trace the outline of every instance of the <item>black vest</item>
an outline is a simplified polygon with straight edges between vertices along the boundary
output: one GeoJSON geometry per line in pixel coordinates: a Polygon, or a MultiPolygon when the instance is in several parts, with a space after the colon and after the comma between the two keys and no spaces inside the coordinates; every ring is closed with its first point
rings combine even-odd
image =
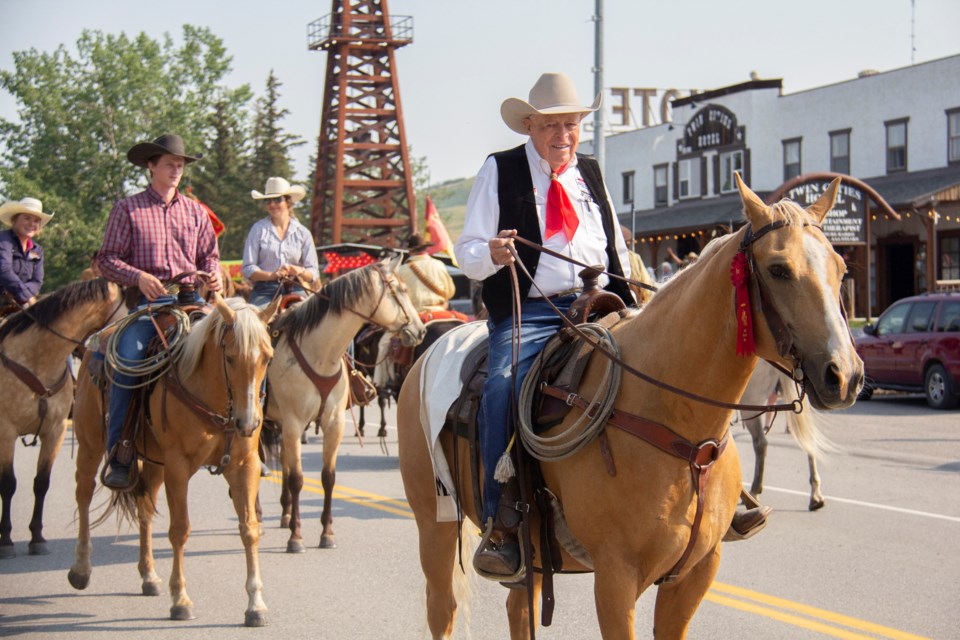
{"type": "MultiPolygon", "coordinates": [[[[525,145],[510,150],[492,154],[497,163],[498,177],[498,196],[500,211],[497,230],[516,229],[519,236],[538,244],[542,244],[542,239],[525,145]]],[[[623,271],[615,245],[615,234],[620,233],[614,214],[610,207],[598,163],[591,157],[577,153],[579,170],[594,200],[600,208],[603,228],[607,240],[606,251],[610,273],[622,276],[623,271]]],[[[481,296],[495,324],[511,316],[512,309],[511,277],[509,269],[503,268],[484,280],[481,296]]],[[[518,243],[516,249],[521,261],[531,275],[535,277],[541,253],[537,250],[518,243]]],[[[621,297],[628,306],[635,302],[625,282],[611,278],[605,289],[621,297]]],[[[531,288],[531,281],[519,274],[520,300],[525,302],[531,288]]]]}

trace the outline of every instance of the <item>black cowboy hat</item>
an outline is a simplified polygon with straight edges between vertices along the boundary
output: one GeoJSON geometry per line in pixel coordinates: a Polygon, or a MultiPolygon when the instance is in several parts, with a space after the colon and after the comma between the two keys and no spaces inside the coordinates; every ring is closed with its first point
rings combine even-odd
{"type": "Polygon", "coordinates": [[[414,233],[407,238],[407,251],[414,252],[421,251],[427,248],[434,246],[434,243],[430,242],[425,242],[423,237],[419,233],[414,233]]]}
{"type": "Polygon", "coordinates": [[[141,142],[132,147],[127,154],[127,160],[138,167],[146,167],[149,159],[159,155],[168,154],[183,157],[186,163],[190,163],[203,157],[203,154],[189,155],[185,152],[182,138],[175,134],[165,134],[150,142],[141,142]]]}

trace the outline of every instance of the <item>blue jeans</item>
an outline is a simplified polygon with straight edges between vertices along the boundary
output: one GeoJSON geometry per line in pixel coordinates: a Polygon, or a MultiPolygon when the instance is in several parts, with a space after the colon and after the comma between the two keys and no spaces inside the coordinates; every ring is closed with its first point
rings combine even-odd
{"type": "MultiPolygon", "coordinates": [[[[512,320],[508,318],[495,325],[492,320],[488,320],[489,336],[488,377],[484,387],[478,421],[481,454],[484,470],[482,524],[490,517],[495,517],[502,487],[494,478],[495,468],[508,443],[509,425],[516,421],[516,415],[510,416],[511,398],[511,385],[518,397],[523,379],[548,341],[564,324],[545,300],[528,298],[522,305],[522,324],[519,348],[517,379],[512,377],[512,320]]],[[[575,294],[550,300],[564,313],[577,298],[575,294]]]]}
{"type": "MultiPolygon", "coordinates": [[[[128,386],[137,383],[137,377],[111,371],[111,384],[108,409],[108,428],[107,449],[108,453],[121,437],[124,422],[131,399],[135,390],[124,388],[113,382],[128,386]]],[[[125,327],[121,334],[116,335],[117,343],[116,352],[122,364],[131,364],[142,360],[151,340],[156,336],[156,330],[150,316],[144,315],[125,327]]],[[[176,296],[168,295],[155,299],[150,305],[157,307],[176,303],[176,296]]],[[[130,312],[136,312],[146,305],[146,299],[141,298],[140,305],[130,312]]],[[[198,296],[196,302],[201,305],[204,302],[198,296]]]]}
{"type": "Polygon", "coordinates": [[[263,308],[269,305],[277,295],[294,294],[306,297],[306,292],[301,286],[292,286],[289,290],[279,294],[276,292],[282,287],[281,283],[273,281],[261,281],[255,283],[251,292],[249,299],[250,304],[258,307],[263,308]]]}

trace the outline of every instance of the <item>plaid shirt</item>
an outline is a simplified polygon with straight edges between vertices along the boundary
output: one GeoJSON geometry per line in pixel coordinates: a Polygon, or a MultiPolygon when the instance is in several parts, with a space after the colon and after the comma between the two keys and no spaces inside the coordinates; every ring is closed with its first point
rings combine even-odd
{"type": "MultiPolygon", "coordinates": [[[[98,259],[103,276],[124,286],[137,286],[140,272],[146,272],[163,281],[181,273],[200,270],[210,273],[218,273],[220,268],[218,245],[208,216],[198,203],[177,193],[168,206],[156,191],[149,186],[145,191],[117,201],[110,213],[98,259]]],[[[192,282],[194,278],[186,278],[185,282],[192,282]]]]}

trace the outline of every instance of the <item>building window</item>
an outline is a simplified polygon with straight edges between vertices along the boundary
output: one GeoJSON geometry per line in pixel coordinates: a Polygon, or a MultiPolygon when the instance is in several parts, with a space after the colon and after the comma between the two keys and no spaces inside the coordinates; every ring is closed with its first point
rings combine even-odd
{"type": "Polygon", "coordinates": [[[783,152],[784,182],[785,182],[801,174],[801,139],[797,139],[787,140],[783,141],[783,152]]]}
{"type": "Polygon", "coordinates": [[[655,206],[660,206],[668,204],[668,165],[665,164],[654,167],[654,202],[655,206]]]}
{"type": "Polygon", "coordinates": [[[736,186],[734,173],[738,172],[743,176],[743,150],[725,153],[720,155],[720,166],[721,174],[720,179],[721,193],[731,192],[736,190],[736,186]]]}
{"type": "Polygon", "coordinates": [[[904,119],[885,123],[886,127],[887,173],[901,171],[907,170],[907,120],[904,119]]]}
{"type": "Polygon", "coordinates": [[[948,163],[955,163],[960,162],[960,109],[956,109],[947,112],[948,122],[948,163]]]}
{"type": "Polygon", "coordinates": [[[622,172],[623,188],[623,204],[632,204],[634,201],[634,179],[635,171],[622,172]]]}
{"type": "Polygon", "coordinates": [[[937,277],[942,280],[960,280],[960,236],[940,238],[940,252],[939,254],[940,272],[937,277]]]}
{"type": "Polygon", "coordinates": [[[700,158],[694,158],[679,161],[679,197],[683,199],[700,196],[700,158]]]}
{"type": "Polygon", "coordinates": [[[850,129],[843,131],[830,132],[830,170],[835,173],[850,174],[850,129]]]}

